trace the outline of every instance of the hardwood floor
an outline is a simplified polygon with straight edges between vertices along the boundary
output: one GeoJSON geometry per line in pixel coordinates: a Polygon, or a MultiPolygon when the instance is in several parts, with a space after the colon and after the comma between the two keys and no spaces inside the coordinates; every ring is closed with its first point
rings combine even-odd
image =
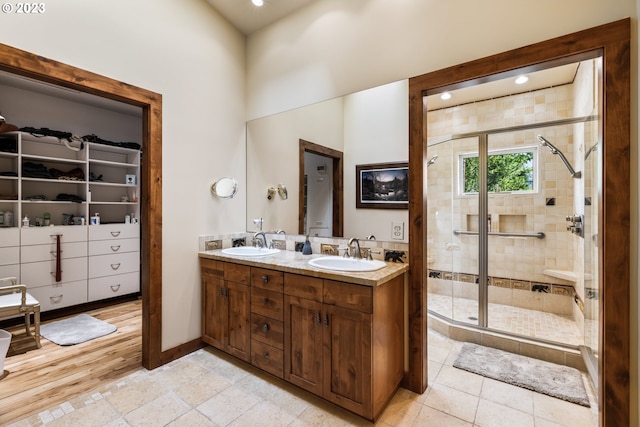
{"type": "Polygon", "coordinates": [[[34,340],[26,334],[24,325],[6,329],[13,334],[11,345],[4,365],[5,376],[0,382],[0,426],[16,421],[68,400],[73,396],[94,388],[104,382],[111,382],[141,368],[142,353],[141,328],[142,300],[136,300],[94,310],[87,311],[88,314],[117,326],[118,330],[114,333],[73,346],[60,346],[42,338],[42,347],[37,349],[34,340]]]}

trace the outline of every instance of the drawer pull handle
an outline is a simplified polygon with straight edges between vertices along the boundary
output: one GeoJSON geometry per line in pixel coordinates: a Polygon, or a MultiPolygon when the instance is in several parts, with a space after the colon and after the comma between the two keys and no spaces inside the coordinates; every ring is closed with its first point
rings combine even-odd
{"type": "Polygon", "coordinates": [[[110,265],[113,270],[118,270],[121,264],[122,263],[118,263],[116,264],[112,264],[110,265]]]}
{"type": "Polygon", "coordinates": [[[267,359],[269,359],[269,353],[267,352],[264,353],[264,358],[267,359]]]}
{"type": "Polygon", "coordinates": [[[262,328],[263,332],[268,332],[269,330],[269,325],[266,323],[262,325],[262,328]]]}
{"type": "Polygon", "coordinates": [[[118,245],[116,246],[112,246],[110,247],[113,252],[117,252],[120,248],[122,246],[118,245]]]}
{"type": "MultiPolygon", "coordinates": [[[[55,259],[57,256],[57,255],[56,251],[50,251],[50,253],[55,259]]],[[[64,252],[65,251],[61,250],[60,253],[64,252]]]]}
{"type": "Polygon", "coordinates": [[[111,231],[110,234],[114,237],[118,237],[120,233],[120,231],[111,231]]]}
{"type": "Polygon", "coordinates": [[[264,284],[268,283],[269,279],[269,277],[267,275],[263,275],[262,278],[263,283],[266,283],[264,284]]]}
{"type": "Polygon", "coordinates": [[[50,298],[51,302],[55,303],[59,303],[62,300],[63,296],[62,294],[55,296],[51,296],[50,298]]]}
{"type": "Polygon", "coordinates": [[[265,297],[263,300],[264,305],[267,305],[269,303],[269,299],[265,297]]]}
{"type": "Polygon", "coordinates": [[[317,312],[316,315],[316,323],[320,324],[321,322],[321,316],[320,312],[317,312]]]}
{"type": "MultiPolygon", "coordinates": [[[[55,277],[56,276],[56,272],[50,272],[51,276],[55,277]]],[[[59,272],[61,273],[64,271],[62,270],[59,272]]]]}
{"type": "Polygon", "coordinates": [[[122,284],[117,284],[119,285],[110,285],[110,287],[113,292],[117,292],[120,289],[121,285],[122,284]]]}

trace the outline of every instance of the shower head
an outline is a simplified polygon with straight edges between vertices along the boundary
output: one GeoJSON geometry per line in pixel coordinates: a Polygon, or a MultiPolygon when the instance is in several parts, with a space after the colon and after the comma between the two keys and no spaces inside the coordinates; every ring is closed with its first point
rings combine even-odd
{"type": "Polygon", "coordinates": [[[437,161],[438,155],[435,155],[429,159],[426,164],[427,167],[431,166],[433,164],[437,161]]]}
{"type": "Polygon", "coordinates": [[[581,178],[581,171],[575,171],[563,153],[549,141],[540,135],[537,135],[537,139],[538,139],[541,146],[549,148],[552,154],[559,156],[569,171],[572,177],[577,179],[581,178]]]}

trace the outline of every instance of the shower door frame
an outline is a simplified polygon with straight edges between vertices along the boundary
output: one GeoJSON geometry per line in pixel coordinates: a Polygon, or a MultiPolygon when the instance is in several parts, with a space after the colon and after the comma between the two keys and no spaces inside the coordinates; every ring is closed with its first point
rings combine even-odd
{"type": "Polygon", "coordinates": [[[425,108],[423,97],[429,92],[436,90],[444,91],[484,82],[497,74],[506,75],[534,71],[544,63],[598,50],[602,54],[604,103],[602,124],[603,136],[602,214],[599,218],[599,228],[602,232],[602,258],[599,272],[601,287],[599,326],[600,345],[598,400],[599,426],[629,426],[631,421],[630,370],[630,289],[631,271],[630,267],[631,227],[630,200],[631,90],[631,20],[627,18],[621,20],[414,77],[409,80],[409,168],[411,185],[409,189],[409,283],[408,287],[409,345],[409,369],[404,385],[419,394],[426,390],[428,366],[427,357],[427,237],[426,222],[427,204],[424,192],[426,188],[426,163],[428,159],[426,147],[427,124],[424,120],[425,108]]]}

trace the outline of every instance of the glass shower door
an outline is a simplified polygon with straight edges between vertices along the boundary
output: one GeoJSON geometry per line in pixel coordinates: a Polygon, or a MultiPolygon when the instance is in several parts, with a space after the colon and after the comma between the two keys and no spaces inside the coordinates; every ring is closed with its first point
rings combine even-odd
{"type": "Polygon", "coordinates": [[[479,199],[476,187],[479,179],[477,166],[470,159],[473,153],[478,153],[479,137],[472,137],[433,142],[427,148],[427,197],[428,221],[427,227],[428,269],[428,309],[435,314],[459,322],[478,325],[479,313],[479,289],[478,284],[479,264],[479,199]],[[464,170],[465,166],[467,170],[466,176],[464,170]]]}

